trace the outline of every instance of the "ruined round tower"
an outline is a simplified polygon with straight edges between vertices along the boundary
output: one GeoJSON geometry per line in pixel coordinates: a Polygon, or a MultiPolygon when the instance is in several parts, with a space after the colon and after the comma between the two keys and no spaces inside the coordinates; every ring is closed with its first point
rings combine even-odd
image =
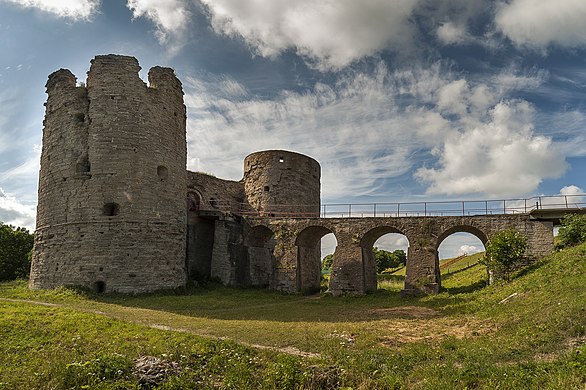
{"type": "Polygon", "coordinates": [[[247,156],[244,161],[244,189],[249,204],[258,211],[265,212],[306,214],[308,216],[319,216],[320,208],[320,165],[315,159],[298,153],[280,150],[268,150],[253,153],[247,156]]]}
{"type": "Polygon", "coordinates": [[[48,95],[44,124],[35,241],[30,279],[30,288],[51,288],[61,285],[78,285],[91,288],[98,292],[114,291],[136,293],[183,286],[186,282],[185,259],[186,214],[185,205],[186,183],[186,114],[181,83],[170,68],[154,67],[149,71],[149,87],[139,77],[139,64],[134,57],[106,55],[92,59],[85,86],[76,86],[76,77],[68,70],[61,69],[50,75],[46,86],[48,95]]]}

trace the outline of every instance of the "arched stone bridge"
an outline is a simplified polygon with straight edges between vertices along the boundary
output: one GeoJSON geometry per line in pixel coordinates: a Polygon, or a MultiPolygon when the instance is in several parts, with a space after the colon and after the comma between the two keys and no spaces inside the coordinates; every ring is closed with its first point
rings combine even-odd
{"type": "Polygon", "coordinates": [[[473,234],[485,244],[495,233],[510,228],[516,229],[526,237],[528,242],[528,257],[533,259],[551,252],[553,248],[553,222],[532,220],[529,214],[506,214],[498,215],[425,217],[329,218],[281,219],[277,218],[246,218],[247,223],[244,232],[244,244],[248,252],[248,258],[253,284],[268,282],[271,288],[287,292],[305,292],[319,290],[321,265],[320,247],[321,237],[333,232],[337,241],[330,282],[330,291],[334,294],[363,294],[377,289],[377,275],[372,247],[378,238],[389,233],[399,233],[405,235],[409,242],[404,295],[429,294],[437,293],[441,286],[438,253],[438,247],[445,238],[456,232],[465,232],[473,234]]]}

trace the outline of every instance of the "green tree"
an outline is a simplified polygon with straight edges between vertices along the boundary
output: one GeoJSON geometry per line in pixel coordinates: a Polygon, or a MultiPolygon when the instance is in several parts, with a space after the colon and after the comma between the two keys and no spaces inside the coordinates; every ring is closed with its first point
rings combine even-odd
{"type": "Polygon", "coordinates": [[[11,280],[28,277],[30,270],[30,262],[34,236],[27,229],[20,227],[14,227],[0,222],[0,281],[11,280]]]}
{"type": "Polygon", "coordinates": [[[333,254],[328,254],[330,255],[325,256],[322,261],[322,271],[330,271],[333,261],[333,254]]]}
{"type": "Polygon", "coordinates": [[[486,246],[486,253],[483,263],[487,266],[490,281],[502,279],[508,281],[510,278],[511,272],[517,268],[522,264],[527,246],[527,240],[521,233],[513,229],[508,229],[497,233],[490,239],[486,246]]]}
{"type": "Polygon", "coordinates": [[[407,259],[407,255],[405,251],[401,249],[399,249],[392,252],[398,259],[400,265],[405,266],[406,264],[407,259]]]}
{"type": "Polygon", "coordinates": [[[374,247],[373,250],[375,256],[375,260],[377,271],[377,273],[382,273],[385,269],[390,268],[395,268],[399,266],[404,263],[403,258],[404,257],[406,258],[405,254],[403,250],[391,252],[374,247]],[[402,253],[396,253],[400,251],[402,253]]]}
{"type": "Polygon", "coordinates": [[[570,214],[564,217],[561,222],[561,227],[559,230],[557,237],[557,247],[562,248],[576,245],[582,242],[586,241],[586,215],[570,214]]]}

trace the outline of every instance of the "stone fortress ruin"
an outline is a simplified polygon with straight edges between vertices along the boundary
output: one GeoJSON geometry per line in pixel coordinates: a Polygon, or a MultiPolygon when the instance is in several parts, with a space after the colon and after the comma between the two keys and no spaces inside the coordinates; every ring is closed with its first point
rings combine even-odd
{"type": "Polygon", "coordinates": [[[37,289],[69,285],[83,286],[101,292],[140,293],[181,287],[198,278],[217,278],[227,285],[265,287],[286,292],[309,292],[319,290],[321,265],[320,240],[325,234],[334,233],[337,243],[329,289],[335,294],[362,294],[376,289],[376,271],[372,246],[378,237],[388,233],[404,233],[410,241],[404,294],[437,293],[441,285],[437,249],[447,235],[460,231],[472,233],[485,242],[496,232],[508,227],[515,227],[528,238],[530,256],[537,257],[553,249],[552,223],[532,220],[526,215],[376,218],[320,218],[320,164],[312,158],[291,151],[274,150],[252,153],[244,159],[244,178],[240,181],[227,181],[206,174],[186,171],[186,111],[181,83],[170,68],[154,67],[148,73],[148,86],[139,77],[139,65],[135,57],[104,55],[92,59],[85,86],[78,86],[74,74],[62,69],[51,74],[46,85],[48,95],[44,123],[35,240],[29,287],[37,289]]]}

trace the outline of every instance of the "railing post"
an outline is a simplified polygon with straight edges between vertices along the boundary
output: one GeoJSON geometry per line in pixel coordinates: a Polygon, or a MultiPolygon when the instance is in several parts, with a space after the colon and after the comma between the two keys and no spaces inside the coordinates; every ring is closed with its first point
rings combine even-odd
{"type": "Polygon", "coordinates": [[[427,216],[427,202],[424,202],[424,216],[427,216]]]}
{"type": "Polygon", "coordinates": [[[374,203],[373,208],[373,217],[376,217],[376,203],[374,203]]]}
{"type": "Polygon", "coordinates": [[[465,216],[465,203],[466,202],[462,201],[462,216],[465,216]]]}
{"type": "Polygon", "coordinates": [[[538,197],[538,200],[539,206],[537,207],[543,209],[543,206],[541,197],[538,197]]]}
{"type": "Polygon", "coordinates": [[[506,200],[503,200],[503,214],[506,214],[506,200]]]}
{"type": "Polygon", "coordinates": [[[564,195],[565,201],[565,205],[567,210],[568,206],[567,195],[564,195]]]}
{"type": "Polygon", "coordinates": [[[527,213],[527,199],[524,199],[524,212],[527,213]]]}
{"type": "Polygon", "coordinates": [[[485,201],[485,215],[488,215],[488,201],[485,201]]]}
{"type": "Polygon", "coordinates": [[[400,203],[397,203],[397,217],[399,217],[400,211],[400,203]]]}
{"type": "Polygon", "coordinates": [[[349,204],[348,207],[348,217],[351,217],[351,204],[349,204]]]}

